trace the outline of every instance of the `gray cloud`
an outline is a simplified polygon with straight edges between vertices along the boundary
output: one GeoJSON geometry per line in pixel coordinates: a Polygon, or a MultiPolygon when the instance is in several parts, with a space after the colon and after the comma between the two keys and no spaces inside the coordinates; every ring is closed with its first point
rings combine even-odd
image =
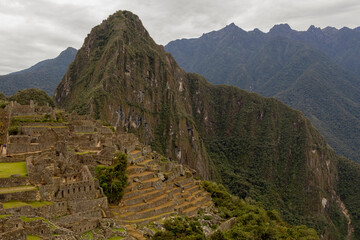
{"type": "Polygon", "coordinates": [[[130,10],[139,16],[152,37],[160,44],[165,44],[170,41],[179,38],[199,37],[203,33],[222,28],[233,21],[240,27],[246,30],[257,28],[267,32],[274,24],[288,22],[293,29],[304,30],[313,24],[320,27],[333,26],[340,28],[344,26],[353,27],[360,26],[360,2],[356,0],[305,0],[301,1],[295,0],[226,0],[222,1],[206,0],[179,0],[175,1],[163,0],[144,1],[138,0],[123,0],[119,1],[107,0],[64,0],[60,1],[52,0],[0,0],[0,75],[26,68],[42,60],[55,57],[63,50],[69,46],[80,48],[84,39],[93,27],[98,24],[109,15],[118,10],[130,10]]]}

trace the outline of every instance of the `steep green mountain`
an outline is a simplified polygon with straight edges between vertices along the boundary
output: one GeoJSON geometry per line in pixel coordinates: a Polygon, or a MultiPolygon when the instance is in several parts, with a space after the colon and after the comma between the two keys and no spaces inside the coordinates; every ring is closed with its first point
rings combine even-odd
{"type": "Polygon", "coordinates": [[[356,161],[360,161],[360,151],[357,145],[360,140],[360,74],[357,78],[358,61],[356,57],[360,56],[359,42],[360,36],[355,30],[346,29],[336,30],[331,35],[329,27],[323,30],[312,28],[305,32],[298,32],[293,30],[286,24],[274,26],[269,33],[263,33],[258,30],[247,32],[232,24],[223,29],[206,34],[197,39],[184,39],[171,42],[164,48],[173,54],[175,58],[186,71],[201,73],[212,83],[233,85],[249,91],[254,91],[264,96],[277,98],[294,108],[302,111],[322,133],[330,144],[338,153],[356,161]],[[353,50],[353,54],[347,53],[353,50]]]}
{"type": "MultiPolygon", "coordinates": [[[[349,232],[352,237],[360,237],[347,230],[348,226],[359,229],[360,225],[355,221],[360,215],[357,202],[346,201],[357,197],[356,192],[345,191],[341,199],[338,194],[341,183],[349,181],[350,176],[338,174],[338,165],[346,161],[338,157],[320,134],[300,112],[293,110],[274,98],[265,98],[230,86],[212,85],[199,75],[185,73],[177,64],[171,55],[153,41],[137,16],[127,11],[119,11],[92,29],[54,94],[56,103],[67,110],[88,113],[117,127],[137,134],[144,143],[150,143],[153,149],[195,169],[201,177],[215,180],[223,184],[233,193],[241,197],[261,201],[267,209],[277,209],[285,220],[296,225],[305,224],[316,229],[323,239],[343,239],[349,232]],[[354,211],[350,211],[351,225],[342,210],[346,208],[348,203],[353,207],[354,211]]],[[[356,171],[353,176],[360,177],[356,171]]],[[[345,173],[348,166],[344,163],[345,173]]]]}
{"type": "Polygon", "coordinates": [[[70,63],[74,60],[77,50],[70,47],[65,50],[56,58],[42,61],[27,69],[9,74],[0,76],[0,91],[4,92],[7,95],[12,95],[21,90],[28,88],[38,88],[43,90],[47,92],[47,94],[52,95],[56,87],[66,72],[70,63]]]}

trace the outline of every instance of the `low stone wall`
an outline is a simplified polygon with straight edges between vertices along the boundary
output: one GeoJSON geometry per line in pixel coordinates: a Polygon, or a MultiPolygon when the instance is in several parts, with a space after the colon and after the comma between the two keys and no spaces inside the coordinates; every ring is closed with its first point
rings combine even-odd
{"type": "Polygon", "coordinates": [[[30,221],[25,223],[24,226],[25,232],[28,234],[38,236],[44,238],[51,238],[52,234],[51,233],[51,229],[49,225],[41,220],[33,220],[35,221],[30,221]]]}
{"type": "Polygon", "coordinates": [[[23,136],[25,137],[23,138],[28,137],[28,141],[27,143],[17,142],[9,143],[7,146],[7,155],[9,155],[21,153],[34,152],[42,150],[41,145],[37,143],[30,143],[30,138],[27,136],[23,136]]]}
{"type": "Polygon", "coordinates": [[[7,231],[9,232],[0,233],[0,239],[3,240],[25,240],[27,239],[26,234],[24,229],[15,229],[17,230],[7,231]]]}
{"type": "Polygon", "coordinates": [[[55,202],[54,204],[41,207],[37,208],[34,208],[35,211],[37,216],[40,216],[46,218],[55,218],[57,217],[66,215],[68,212],[68,208],[67,210],[68,205],[67,202],[63,201],[64,202],[55,202]]]}
{"type": "Polygon", "coordinates": [[[30,206],[21,206],[23,207],[12,208],[6,209],[6,214],[10,214],[16,216],[22,216],[35,217],[36,215],[32,207],[30,206]]]}
{"type": "Polygon", "coordinates": [[[74,129],[74,132],[95,132],[95,126],[91,125],[73,125],[74,129]]]}
{"type": "Polygon", "coordinates": [[[73,225],[69,228],[77,234],[79,235],[83,233],[91,230],[95,228],[99,225],[99,220],[97,219],[84,219],[82,220],[77,222],[72,224],[73,225]]]}
{"type": "Polygon", "coordinates": [[[6,193],[0,194],[0,201],[5,202],[14,200],[23,201],[36,201],[36,196],[37,190],[30,190],[32,191],[27,191],[10,193],[6,193]]]}
{"type": "Polygon", "coordinates": [[[68,202],[69,209],[72,213],[85,212],[86,212],[92,209],[98,209],[96,210],[102,209],[106,209],[108,208],[108,204],[106,196],[101,198],[89,200],[84,199],[71,201],[68,202]]]}
{"type": "Polygon", "coordinates": [[[11,177],[9,178],[0,178],[0,186],[3,187],[11,187],[20,186],[29,185],[29,178],[27,177],[11,177]]]}
{"type": "Polygon", "coordinates": [[[19,156],[15,157],[7,156],[1,156],[0,159],[0,163],[15,162],[22,162],[26,160],[26,156],[19,156]]]}

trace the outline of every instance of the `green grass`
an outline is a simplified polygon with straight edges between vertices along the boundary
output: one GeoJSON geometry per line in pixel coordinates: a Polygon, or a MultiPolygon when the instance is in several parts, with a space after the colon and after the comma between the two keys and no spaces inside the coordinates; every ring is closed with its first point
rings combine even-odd
{"type": "Polygon", "coordinates": [[[88,231],[86,232],[82,234],[81,233],[81,238],[85,238],[84,237],[87,239],[93,239],[93,235],[91,231],[88,231]]]}
{"type": "Polygon", "coordinates": [[[52,202],[44,201],[32,201],[28,202],[16,201],[8,201],[10,202],[6,202],[2,203],[4,208],[4,209],[15,208],[21,207],[24,206],[32,206],[30,207],[34,208],[45,206],[54,204],[52,202]]]}
{"type": "Polygon", "coordinates": [[[67,126],[53,126],[44,125],[40,126],[22,126],[20,127],[27,128],[58,128],[56,129],[63,128],[67,128],[67,126]]]}
{"type": "Polygon", "coordinates": [[[121,232],[125,232],[126,231],[125,228],[110,228],[114,231],[121,232]]]}
{"type": "Polygon", "coordinates": [[[27,175],[26,162],[16,162],[12,163],[0,163],[0,178],[7,178],[14,174],[18,174],[22,177],[28,176],[27,175]]]}
{"type": "Polygon", "coordinates": [[[51,228],[52,229],[56,229],[56,227],[46,219],[41,217],[37,217],[31,218],[23,216],[20,216],[20,219],[24,222],[30,222],[34,221],[41,220],[48,224],[51,228]]]}
{"type": "Polygon", "coordinates": [[[98,151],[85,151],[83,152],[76,152],[77,155],[81,155],[93,153],[96,153],[98,151]]]}
{"type": "Polygon", "coordinates": [[[38,189],[37,187],[33,186],[19,186],[15,187],[12,187],[0,188],[0,194],[12,193],[19,192],[30,191],[38,189]]]}
{"type": "Polygon", "coordinates": [[[28,240],[39,240],[43,238],[37,237],[39,236],[29,235],[27,233],[26,238],[28,240]]]}
{"type": "Polygon", "coordinates": [[[0,215],[0,219],[10,216],[12,215],[0,215]]]}

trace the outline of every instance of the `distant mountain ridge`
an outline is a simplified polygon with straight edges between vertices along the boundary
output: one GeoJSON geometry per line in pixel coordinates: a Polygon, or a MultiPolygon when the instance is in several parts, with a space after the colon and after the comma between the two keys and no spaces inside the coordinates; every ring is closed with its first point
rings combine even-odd
{"type": "Polygon", "coordinates": [[[343,28],[339,30],[335,28],[329,27],[322,29],[312,26],[306,31],[293,31],[287,23],[274,26],[268,33],[264,33],[257,29],[247,32],[232,23],[221,30],[203,34],[201,38],[176,40],[165,46],[166,50],[172,54],[182,68],[190,72],[194,72],[204,75],[211,83],[233,85],[249,91],[253,91],[267,97],[274,97],[303,112],[321,132],[326,138],[329,143],[338,153],[356,161],[360,161],[360,151],[358,147],[360,140],[360,32],[356,29],[343,28]]]}
{"type": "Polygon", "coordinates": [[[27,69],[12,73],[6,75],[0,76],[0,90],[8,96],[15,94],[17,91],[29,88],[38,88],[46,91],[48,95],[53,95],[55,89],[58,84],[66,72],[69,65],[74,59],[77,52],[77,50],[70,47],[65,50],[61,52],[59,56],[55,58],[42,61],[27,69]]]}

